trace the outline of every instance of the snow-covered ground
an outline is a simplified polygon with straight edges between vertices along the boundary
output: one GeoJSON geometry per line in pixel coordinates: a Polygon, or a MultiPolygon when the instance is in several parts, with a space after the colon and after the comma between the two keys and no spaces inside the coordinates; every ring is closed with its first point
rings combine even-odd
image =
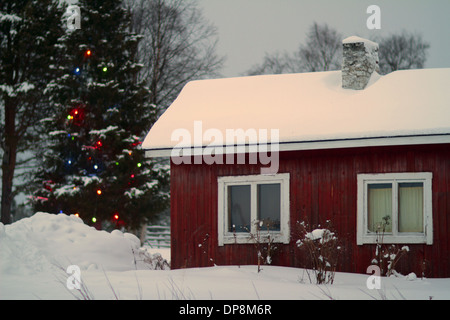
{"type": "Polygon", "coordinates": [[[319,285],[311,284],[306,271],[302,269],[271,266],[264,266],[259,274],[256,266],[221,266],[174,270],[151,270],[145,260],[163,257],[170,261],[170,251],[166,249],[158,249],[147,250],[140,248],[138,239],[133,235],[116,231],[109,233],[105,231],[98,231],[84,224],[78,217],[61,214],[57,215],[38,213],[30,218],[26,218],[7,226],[0,224],[0,299],[73,299],[77,298],[102,299],[137,299],[242,300],[342,299],[450,299],[450,279],[424,279],[412,277],[401,277],[381,278],[381,289],[368,290],[366,283],[369,275],[359,274],[337,273],[334,285],[319,285]],[[76,273],[65,273],[69,265],[78,265],[83,286],[81,291],[68,289],[67,285],[75,285],[76,273]]]}

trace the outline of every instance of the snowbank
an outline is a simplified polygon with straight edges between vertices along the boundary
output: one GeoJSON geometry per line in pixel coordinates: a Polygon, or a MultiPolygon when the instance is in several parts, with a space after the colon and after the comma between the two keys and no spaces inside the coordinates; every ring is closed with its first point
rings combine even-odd
{"type": "Polygon", "coordinates": [[[83,270],[123,271],[147,268],[140,257],[140,240],[132,234],[114,230],[113,232],[99,231],[94,228],[84,224],[81,219],[73,215],[58,214],[58,215],[39,212],[29,218],[25,218],[10,225],[0,225],[0,274],[30,275],[42,272],[52,272],[61,267],[66,269],[68,265],[78,265],[83,270]]]}
{"type": "MultiPolygon", "coordinates": [[[[422,279],[413,274],[381,279],[381,290],[369,290],[366,285],[369,275],[361,274],[337,273],[333,285],[317,285],[309,281],[310,275],[305,269],[271,266],[262,266],[262,272],[257,272],[257,266],[221,266],[173,270],[154,270],[142,261],[147,255],[139,247],[139,241],[134,235],[117,231],[110,232],[99,231],[84,224],[79,218],[62,214],[56,215],[44,213],[38,213],[33,216],[5,226],[0,223],[0,300],[13,299],[128,299],[183,300],[187,299],[222,300],[248,300],[347,299],[450,299],[450,279],[422,279]],[[89,295],[81,296],[79,291],[67,289],[66,284],[70,276],[65,270],[69,264],[79,265],[81,272],[81,281],[88,289],[89,295]]],[[[313,236],[318,237],[322,232],[318,229],[313,236]]]]}

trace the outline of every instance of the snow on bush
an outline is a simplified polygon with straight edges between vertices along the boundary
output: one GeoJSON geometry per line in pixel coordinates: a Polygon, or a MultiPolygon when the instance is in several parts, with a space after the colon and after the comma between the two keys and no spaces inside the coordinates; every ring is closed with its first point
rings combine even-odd
{"type": "MultiPolygon", "coordinates": [[[[317,284],[333,284],[339,256],[341,248],[336,234],[328,228],[316,228],[309,232],[308,233],[309,226],[304,221],[298,223],[299,233],[299,240],[296,241],[298,248],[306,251],[310,259],[310,266],[313,270],[317,284]]],[[[328,220],[327,224],[331,224],[328,220]]]]}
{"type": "Polygon", "coordinates": [[[135,235],[117,230],[111,232],[101,231],[84,224],[82,220],[74,215],[54,214],[39,212],[29,218],[25,218],[6,226],[0,223],[0,273],[21,275],[37,273],[50,270],[65,269],[70,265],[77,265],[82,270],[90,270],[121,271],[147,269],[168,269],[168,263],[159,254],[150,254],[144,249],[140,247],[140,241],[135,235]]]}
{"type": "Polygon", "coordinates": [[[386,216],[382,218],[382,222],[378,224],[376,232],[376,243],[374,257],[371,261],[372,265],[377,265],[380,269],[382,275],[390,276],[393,275],[398,275],[398,272],[394,269],[399,260],[409,252],[409,247],[405,245],[400,248],[394,244],[384,244],[384,236],[386,231],[386,227],[390,224],[390,216],[386,216]]]}

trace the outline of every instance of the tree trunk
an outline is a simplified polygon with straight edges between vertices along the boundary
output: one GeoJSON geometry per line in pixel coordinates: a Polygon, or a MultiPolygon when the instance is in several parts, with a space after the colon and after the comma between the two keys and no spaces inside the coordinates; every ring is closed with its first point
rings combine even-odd
{"type": "Polygon", "coordinates": [[[5,99],[5,121],[4,152],[2,164],[2,184],[1,207],[1,222],[4,224],[11,224],[11,206],[14,194],[12,189],[13,185],[13,181],[16,162],[18,139],[16,133],[15,123],[16,117],[16,107],[10,99],[5,99]]]}
{"type": "Polygon", "coordinates": [[[4,154],[2,166],[2,184],[1,207],[1,222],[4,224],[11,224],[11,206],[13,199],[13,190],[12,192],[14,172],[15,168],[16,156],[15,152],[16,146],[11,147],[7,145],[4,151],[4,154]],[[11,149],[15,149],[12,152],[11,149]]]}

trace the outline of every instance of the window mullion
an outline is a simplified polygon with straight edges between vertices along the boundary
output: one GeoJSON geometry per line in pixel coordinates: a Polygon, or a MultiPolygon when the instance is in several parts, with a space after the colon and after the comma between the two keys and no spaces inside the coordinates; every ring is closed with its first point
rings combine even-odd
{"type": "Polygon", "coordinates": [[[393,198],[392,205],[392,233],[394,237],[398,236],[398,210],[399,206],[398,197],[398,184],[397,180],[393,180],[392,183],[392,189],[393,195],[392,200],[393,198]]]}
{"type": "Polygon", "coordinates": [[[250,223],[251,227],[251,232],[252,234],[256,234],[256,220],[258,219],[257,214],[257,205],[258,200],[257,193],[257,185],[259,185],[255,182],[251,184],[251,200],[250,204],[251,212],[251,219],[250,223]]]}

